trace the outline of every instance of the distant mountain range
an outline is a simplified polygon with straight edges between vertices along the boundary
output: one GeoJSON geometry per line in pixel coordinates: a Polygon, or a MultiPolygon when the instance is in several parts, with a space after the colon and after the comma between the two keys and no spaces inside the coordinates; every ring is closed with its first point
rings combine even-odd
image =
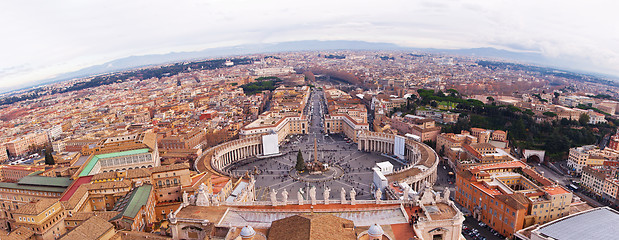
{"type": "MultiPolygon", "coordinates": [[[[388,50],[415,51],[433,53],[442,53],[451,55],[470,56],[489,58],[498,58],[510,61],[529,63],[561,68],[573,71],[583,72],[569,68],[568,66],[575,66],[567,62],[562,62],[555,59],[549,59],[538,53],[524,52],[518,52],[489,48],[455,49],[456,50],[444,49],[429,49],[404,47],[388,43],[375,43],[360,41],[311,41],[299,41],[268,44],[257,44],[228,47],[214,48],[191,52],[175,52],[164,54],[155,54],[139,56],[132,56],[111,61],[104,64],[88,67],[80,70],[59,75],[53,78],[39,82],[35,85],[41,85],[55,82],[101,74],[127,70],[154,65],[219,57],[229,57],[240,55],[263,53],[270,53],[296,51],[335,50],[388,50]]],[[[586,73],[599,76],[608,77],[600,74],[586,73]]]]}

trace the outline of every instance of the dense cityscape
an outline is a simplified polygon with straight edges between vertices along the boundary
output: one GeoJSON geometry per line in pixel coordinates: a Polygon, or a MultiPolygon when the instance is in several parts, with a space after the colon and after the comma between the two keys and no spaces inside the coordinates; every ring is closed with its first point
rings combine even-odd
{"type": "Polygon", "coordinates": [[[270,53],[188,61],[147,67],[52,83],[3,94],[0,103],[0,239],[20,240],[33,239],[241,239],[245,240],[276,239],[382,239],[401,240],[518,239],[525,240],[576,239],[583,234],[598,239],[617,239],[619,215],[619,83],[597,76],[495,59],[413,51],[332,50],[270,53]]]}

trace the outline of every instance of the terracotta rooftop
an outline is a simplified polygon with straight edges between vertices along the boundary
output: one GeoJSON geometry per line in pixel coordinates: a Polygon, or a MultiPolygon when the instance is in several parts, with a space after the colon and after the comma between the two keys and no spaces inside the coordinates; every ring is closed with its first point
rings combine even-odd
{"type": "Polygon", "coordinates": [[[71,215],[73,216],[67,216],[64,221],[83,221],[88,219],[92,217],[93,216],[97,216],[102,218],[107,221],[108,221],[115,216],[119,214],[119,212],[117,211],[97,211],[93,212],[76,212],[71,215]]]}
{"type": "Polygon", "coordinates": [[[37,215],[45,211],[54,204],[60,200],[57,198],[43,198],[34,203],[26,204],[19,208],[14,211],[16,214],[20,214],[37,215]]]}
{"type": "Polygon", "coordinates": [[[551,195],[564,194],[569,193],[570,192],[560,186],[555,186],[557,187],[545,187],[544,189],[547,193],[551,195]]]}
{"type": "Polygon", "coordinates": [[[207,220],[211,222],[218,222],[224,215],[226,213],[227,207],[219,206],[221,207],[202,207],[191,205],[189,205],[179,212],[177,216],[179,218],[202,219],[207,220]]]}
{"type": "MultiPolygon", "coordinates": [[[[142,178],[146,177],[150,177],[151,173],[149,169],[142,168],[139,168],[135,169],[130,169],[125,171],[125,176],[122,178],[129,179],[142,178]]],[[[120,178],[119,175],[120,172],[106,172],[104,173],[100,173],[93,175],[92,181],[104,180],[109,179],[120,178]]]]}
{"type": "Polygon", "coordinates": [[[512,208],[517,210],[524,209],[525,209],[528,204],[528,201],[525,196],[517,193],[515,194],[508,194],[496,196],[494,197],[512,208]]]}
{"type": "Polygon", "coordinates": [[[163,166],[153,167],[151,170],[152,173],[156,173],[161,172],[171,171],[185,169],[189,169],[189,167],[188,163],[179,163],[177,164],[165,165],[163,166]]]}
{"type": "Polygon", "coordinates": [[[16,229],[9,233],[4,231],[5,230],[0,230],[0,239],[5,240],[27,240],[32,239],[30,238],[34,236],[34,232],[29,229],[25,227],[20,227],[16,229]]]}
{"type": "Polygon", "coordinates": [[[73,210],[82,198],[88,191],[88,185],[84,184],[78,187],[73,194],[68,197],[68,199],[61,201],[61,205],[62,203],[66,210],[73,210]]]}
{"type": "Polygon", "coordinates": [[[84,186],[87,186],[89,190],[109,189],[118,188],[125,188],[133,186],[131,180],[123,180],[121,181],[113,181],[94,183],[87,184],[84,186]]]}
{"type": "Polygon", "coordinates": [[[305,214],[301,215],[297,215],[278,220],[273,222],[268,234],[268,239],[307,240],[342,240],[346,239],[355,240],[356,236],[354,230],[354,225],[352,221],[334,216],[329,214],[305,214]]]}
{"type": "Polygon", "coordinates": [[[65,235],[59,239],[62,240],[73,240],[94,239],[98,239],[106,233],[111,230],[113,231],[114,226],[110,223],[104,219],[97,216],[93,216],[87,220],[83,222],[65,235]]]}

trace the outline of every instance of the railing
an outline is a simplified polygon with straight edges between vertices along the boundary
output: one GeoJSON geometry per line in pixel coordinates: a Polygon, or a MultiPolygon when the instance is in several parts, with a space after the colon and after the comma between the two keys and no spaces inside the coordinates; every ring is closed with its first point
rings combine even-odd
{"type": "MultiPolygon", "coordinates": [[[[273,202],[269,201],[253,201],[251,202],[223,202],[219,205],[230,206],[271,206],[273,202]]],[[[391,205],[396,204],[409,203],[413,201],[411,200],[407,201],[403,200],[381,200],[377,202],[376,200],[355,200],[355,204],[378,204],[391,205]]],[[[276,201],[276,206],[295,205],[299,205],[299,200],[288,200],[286,204],[280,201],[276,201]]],[[[334,204],[351,205],[351,200],[346,200],[344,204],[342,204],[340,200],[333,199],[328,201],[330,205],[334,204]]],[[[312,205],[310,200],[303,200],[303,205],[312,205]]],[[[326,201],[322,200],[316,200],[316,204],[324,205],[326,201]]],[[[335,211],[332,209],[323,209],[326,211],[335,211]]],[[[381,209],[380,207],[375,209],[381,209]]],[[[287,211],[290,209],[286,209],[287,211]]]]}
{"type": "Polygon", "coordinates": [[[155,188],[158,189],[162,188],[175,187],[181,186],[181,184],[179,183],[175,184],[160,184],[162,185],[155,184],[155,188]]]}

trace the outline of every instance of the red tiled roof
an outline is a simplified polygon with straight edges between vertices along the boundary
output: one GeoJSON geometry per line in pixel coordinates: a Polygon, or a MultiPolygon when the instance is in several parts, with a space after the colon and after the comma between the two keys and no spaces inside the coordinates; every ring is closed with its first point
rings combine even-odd
{"type": "Polygon", "coordinates": [[[556,186],[558,187],[547,187],[543,189],[547,192],[551,195],[564,194],[569,193],[569,191],[560,186],[556,186]]]}
{"type": "Polygon", "coordinates": [[[85,176],[81,177],[74,181],[64,193],[62,197],[61,196],[60,201],[68,201],[69,199],[76,191],[82,184],[89,183],[93,177],[92,175],[90,176],[85,176]]]}

